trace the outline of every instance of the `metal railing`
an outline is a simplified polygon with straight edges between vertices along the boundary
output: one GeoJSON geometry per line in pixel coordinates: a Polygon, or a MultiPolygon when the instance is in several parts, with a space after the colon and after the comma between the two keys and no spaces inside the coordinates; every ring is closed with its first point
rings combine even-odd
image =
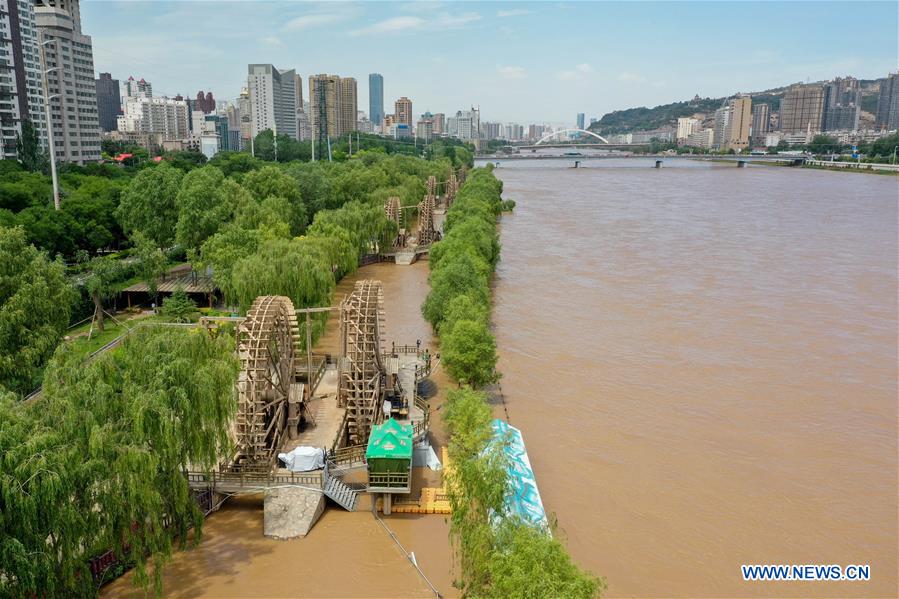
{"type": "Polygon", "coordinates": [[[210,487],[223,486],[243,488],[266,488],[280,486],[312,486],[322,488],[322,476],[320,472],[311,473],[307,472],[299,473],[295,472],[287,473],[266,473],[218,472],[214,471],[209,473],[197,472],[184,472],[189,484],[193,486],[203,486],[210,487]]]}
{"type": "Polygon", "coordinates": [[[330,469],[338,468],[342,466],[349,466],[361,464],[365,464],[365,456],[367,445],[357,445],[333,450],[328,453],[327,460],[330,469]]]}
{"type": "Polygon", "coordinates": [[[423,414],[423,419],[413,423],[413,438],[417,438],[422,435],[427,433],[429,429],[430,410],[428,404],[416,394],[414,401],[415,406],[421,410],[423,414]]]}
{"type": "Polygon", "coordinates": [[[369,473],[368,484],[368,488],[385,489],[408,489],[410,486],[410,481],[411,477],[409,472],[396,473],[395,471],[390,473],[369,473]]]}

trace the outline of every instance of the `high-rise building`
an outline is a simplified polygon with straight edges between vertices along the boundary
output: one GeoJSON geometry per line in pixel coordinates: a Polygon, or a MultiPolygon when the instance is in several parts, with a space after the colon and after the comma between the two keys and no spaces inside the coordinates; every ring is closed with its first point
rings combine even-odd
{"type": "MultiPolygon", "coordinates": [[[[123,99],[142,97],[149,98],[153,96],[151,84],[142,78],[138,81],[135,80],[133,76],[130,76],[123,86],[123,99]]],[[[180,100],[184,98],[176,98],[180,100]]]]}
{"type": "Polygon", "coordinates": [[[769,131],[770,119],[769,104],[755,104],[752,108],[752,115],[751,134],[752,142],[756,145],[764,145],[764,141],[765,137],[769,131]]]}
{"type": "Polygon", "coordinates": [[[480,135],[480,119],[479,110],[472,107],[467,111],[457,111],[456,115],[452,124],[454,131],[450,134],[464,140],[470,140],[479,139],[480,135]]]}
{"type": "Polygon", "coordinates": [[[745,96],[730,99],[728,103],[730,109],[729,122],[727,129],[725,149],[739,151],[749,146],[750,130],[752,117],[751,110],[751,97],[745,96]]]}
{"type": "Polygon", "coordinates": [[[49,72],[46,76],[51,110],[55,156],[58,161],[82,164],[100,159],[100,136],[91,38],[82,33],[79,0],[34,0],[35,17],[40,42],[45,43],[43,64],[49,72]]]}
{"type": "Polygon", "coordinates": [[[249,148],[249,141],[252,137],[252,115],[251,102],[248,88],[243,88],[237,100],[237,106],[240,116],[240,125],[239,129],[241,139],[244,140],[244,144],[249,148]]]}
{"type": "Polygon", "coordinates": [[[352,78],[342,78],[335,75],[319,74],[309,76],[310,109],[309,113],[312,137],[317,143],[321,140],[336,137],[356,129],[356,120],[358,111],[356,89],[356,80],[352,78]]]}
{"type": "Polygon", "coordinates": [[[577,128],[580,129],[585,129],[585,113],[577,113],[577,128]]]}
{"type": "Polygon", "coordinates": [[[295,76],[296,103],[297,137],[300,141],[310,139],[311,135],[310,128],[309,119],[305,109],[305,105],[303,93],[303,81],[301,76],[297,74],[295,76]]]}
{"type": "Polygon", "coordinates": [[[349,77],[345,78],[340,78],[340,100],[339,104],[340,108],[339,129],[338,135],[342,135],[356,130],[357,126],[358,105],[357,88],[357,82],[355,78],[349,77]]]}
{"type": "Polygon", "coordinates": [[[433,137],[433,121],[430,119],[421,119],[417,122],[416,129],[416,137],[425,141],[430,141],[433,137]]]}
{"type": "Polygon", "coordinates": [[[432,116],[433,126],[433,131],[435,135],[441,135],[445,133],[446,127],[446,117],[444,113],[436,113],[432,116]]]}
{"type": "Polygon", "coordinates": [[[861,106],[861,95],[859,81],[851,76],[843,78],[836,78],[831,82],[824,85],[824,111],[822,127],[823,131],[848,130],[853,131],[858,129],[861,106]]]}
{"type": "Polygon", "coordinates": [[[503,127],[501,123],[495,122],[483,122],[483,128],[484,138],[487,140],[493,140],[501,138],[503,135],[503,127]]]}
{"type": "Polygon", "coordinates": [[[96,81],[96,88],[98,111],[98,117],[100,128],[104,131],[109,132],[117,129],[117,119],[122,111],[119,81],[112,78],[110,73],[101,73],[99,78],[96,81]]]}
{"type": "Polygon", "coordinates": [[[186,101],[160,97],[147,98],[142,96],[126,100],[124,112],[117,119],[117,130],[123,132],[149,134],[158,134],[161,141],[167,141],[184,139],[190,135],[188,106],[186,101]]]}
{"type": "Polygon", "coordinates": [[[876,126],[882,130],[894,130],[899,129],[899,73],[888,74],[881,84],[877,105],[876,122],[876,126]]]}
{"type": "Polygon", "coordinates": [[[715,111],[714,116],[713,141],[713,145],[723,149],[728,139],[728,129],[730,124],[731,112],[730,104],[726,103],[715,111]]]}
{"type": "Polygon", "coordinates": [[[395,110],[394,114],[397,123],[405,124],[411,127],[413,122],[412,109],[412,103],[410,99],[404,96],[395,101],[395,110]]]}
{"type": "Polygon", "coordinates": [[[701,121],[698,119],[686,117],[677,118],[677,129],[676,136],[677,140],[685,140],[693,133],[697,131],[701,128],[701,121]]]}
{"type": "Polygon", "coordinates": [[[806,133],[810,131],[820,131],[824,112],[824,91],[822,85],[812,84],[797,84],[790,87],[785,93],[781,102],[780,113],[780,130],[784,133],[806,133]]]}
{"type": "Polygon", "coordinates": [[[369,117],[373,124],[378,127],[382,127],[382,122],[384,118],[384,100],[383,77],[380,73],[373,73],[369,75],[369,117]]]}
{"type": "Polygon", "coordinates": [[[251,121],[251,134],[254,139],[262,131],[271,130],[278,135],[284,135],[297,140],[296,95],[295,71],[293,69],[280,71],[271,64],[249,64],[248,69],[248,87],[250,99],[251,121]]]}
{"type": "Polygon", "coordinates": [[[30,121],[34,127],[42,144],[46,147],[46,137],[43,87],[39,43],[32,0],[0,0],[0,159],[17,157],[16,141],[22,133],[22,121],[30,121]]]}

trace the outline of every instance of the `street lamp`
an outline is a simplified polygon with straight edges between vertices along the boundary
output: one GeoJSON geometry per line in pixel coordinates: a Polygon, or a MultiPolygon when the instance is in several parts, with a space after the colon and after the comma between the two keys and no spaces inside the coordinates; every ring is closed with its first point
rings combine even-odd
{"type": "Polygon", "coordinates": [[[892,164],[895,164],[896,162],[897,148],[899,148],[899,145],[895,146],[894,147],[892,159],[892,164]]]}
{"type": "MultiPolygon", "coordinates": [[[[45,100],[45,113],[49,151],[53,192],[53,197],[55,210],[61,210],[59,189],[56,166],[55,149],[53,134],[53,127],[50,106],[50,101],[55,98],[60,98],[60,94],[50,95],[47,76],[50,72],[59,70],[58,66],[43,70],[43,84],[45,100]]],[[[41,42],[41,55],[42,65],[46,65],[44,47],[48,44],[52,43],[56,40],[46,40],[41,42]]]]}

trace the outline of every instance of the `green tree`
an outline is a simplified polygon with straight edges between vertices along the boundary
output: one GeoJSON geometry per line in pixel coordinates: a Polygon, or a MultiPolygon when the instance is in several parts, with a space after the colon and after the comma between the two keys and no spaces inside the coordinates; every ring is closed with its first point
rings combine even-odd
{"type": "Polygon", "coordinates": [[[43,173],[47,171],[49,163],[47,153],[42,149],[38,133],[32,122],[27,119],[23,119],[21,123],[21,135],[17,134],[16,143],[16,150],[19,162],[27,171],[43,173]]]}
{"type": "Polygon", "coordinates": [[[169,297],[164,298],[161,310],[163,316],[176,323],[188,323],[193,321],[195,316],[198,312],[196,304],[186,293],[183,288],[178,287],[169,297]]]}
{"type": "Polygon", "coordinates": [[[279,168],[272,166],[266,166],[248,173],[242,178],[242,185],[259,203],[269,198],[282,198],[287,201],[290,209],[288,222],[290,226],[291,234],[295,236],[301,234],[306,228],[306,210],[296,180],[286,174],[279,168]]]}
{"type": "Polygon", "coordinates": [[[129,234],[139,230],[159,247],[164,248],[169,246],[174,242],[175,230],[178,220],[178,205],[176,199],[180,191],[183,175],[181,171],[165,163],[142,170],[136,175],[122,195],[116,214],[125,232],[129,234]]]}
{"type": "Polygon", "coordinates": [[[442,358],[448,373],[457,381],[478,388],[498,380],[500,375],[496,370],[497,357],[495,340],[486,323],[472,320],[458,320],[447,333],[441,335],[442,358]]]}
{"type": "Polygon", "coordinates": [[[814,154],[823,154],[837,152],[841,149],[841,145],[837,139],[831,136],[820,134],[814,136],[811,142],[807,146],[808,151],[814,154]]]}
{"type": "Polygon", "coordinates": [[[236,262],[253,254],[257,251],[262,239],[262,233],[255,229],[246,229],[232,223],[225,226],[218,232],[203,243],[197,264],[202,268],[211,267],[213,279],[218,289],[222,291],[225,301],[230,304],[237,301],[236,291],[233,284],[232,277],[233,268],[236,262]]]}
{"type": "Polygon", "coordinates": [[[149,294],[156,298],[158,289],[158,279],[167,272],[168,264],[168,260],[162,250],[149,238],[142,233],[136,232],[133,238],[135,245],[135,255],[138,267],[137,269],[142,279],[147,283],[149,294]]]}
{"type": "Polygon", "coordinates": [[[177,196],[178,216],[175,239],[186,250],[198,251],[204,241],[216,233],[232,216],[235,209],[240,203],[253,201],[251,197],[238,183],[224,177],[221,171],[214,167],[207,166],[192,171],[185,175],[181,188],[177,196]]]}
{"type": "Polygon", "coordinates": [[[0,398],[0,453],[3,457],[3,491],[0,495],[0,561],[4,570],[0,582],[0,597],[93,597],[99,594],[88,569],[88,558],[111,549],[136,561],[136,580],[146,588],[151,584],[150,561],[157,594],[161,594],[162,570],[170,558],[176,538],[184,546],[201,538],[203,517],[190,492],[183,471],[188,466],[203,471],[211,468],[230,451],[229,424],[234,412],[233,387],[238,369],[231,339],[162,327],[137,330],[116,351],[106,352],[88,364],[65,349],[55,357],[47,371],[42,399],[34,406],[22,406],[0,398]]]}
{"type": "Polygon", "coordinates": [[[28,392],[39,383],[41,369],[53,353],[68,325],[75,294],[65,277],[65,268],[61,262],[52,262],[33,246],[27,243],[23,229],[19,228],[0,228],[0,382],[0,392],[5,387],[18,393],[28,392]]]}
{"type": "Polygon", "coordinates": [[[115,283],[121,278],[122,268],[117,261],[109,257],[94,257],[89,264],[89,270],[84,281],[84,285],[94,305],[94,319],[100,332],[104,332],[105,311],[102,303],[114,295],[115,291],[115,283]]]}

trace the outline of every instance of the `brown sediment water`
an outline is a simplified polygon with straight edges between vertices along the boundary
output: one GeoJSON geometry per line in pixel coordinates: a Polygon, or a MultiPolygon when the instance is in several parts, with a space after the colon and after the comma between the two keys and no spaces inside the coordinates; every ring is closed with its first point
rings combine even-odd
{"type": "Polygon", "coordinates": [[[744,168],[666,159],[663,169],[652,169],[653,161],[584,161],[578,170],[568,161],[504,162],[496,172],[517,208],[501,222],[502,257],[496,282],[494,317],[505,396],[512,423],[522,430],[546,509],[555,514],[575,562],[608,578],[610,596],[679,597],[814,596],[897,596],[897,205],[899,178],[772,167],[744,168]],[[870,582],[743,582],[740,564],[871,564],[870,582]]]}
{"type": "MultiPolygon", "coordinates": [[[[331,504],[306,538],[281,541],[263,537],[262,495],[231,499],[205,521],[202,542],[194,549],[176,552],[164,573],[164,594],[168,597],[343,597],[434,597],[433,593],[393,540],[369,512],[349,513],[331,504]]],[[[430,328],[421,316],[420,305],[427,292],[428,263],[424,260],[408,267],[385,263],[366,266],[340,282],[334,296],[335,305],[352,290],[355,281],[366,278],[381,280],[384,288],[386,321],[386,348],[394,340],[398,345],[413,344],[420,338],[423,347],[433,346],[430,328]]],[[[382,518],[408,553],[414,553],[417,564],[443,596],[456,596],[452,586],[452,560],[446,518],[440,515],[394,515],[382,518]]],[[[142,597],[143,593],[132,588],[133,573],[129,573],[103,588],[103,597],[142,597]]],[[[338,320],[333,316],[317,346],[318,351],[336,353],[338,346],[338,320]]],[[[444,442],[436,412],[431,435],[437,445],[444,442]]],[[[441,393],[429,400],[433,409],[440,405],[441,393]]],[[[438,371],[435,376],[440,388],[445,388],[443,375],[438,371]]]]}

